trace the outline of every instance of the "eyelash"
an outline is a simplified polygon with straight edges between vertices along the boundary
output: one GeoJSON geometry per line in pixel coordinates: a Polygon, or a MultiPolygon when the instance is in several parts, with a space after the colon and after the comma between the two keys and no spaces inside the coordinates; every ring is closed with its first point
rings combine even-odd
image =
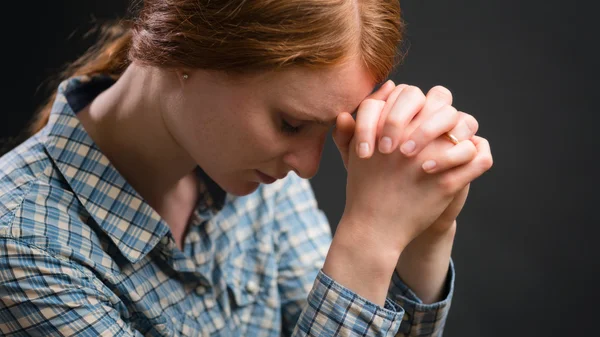
{"type": "Polygon", "coordinates": [[[289,134],[297,134],[299,131],[300,133],[301,126],[293,126],[289,124],[289,123],[282,119],[282,124],[281,129],[284,133],[289,134]]]}

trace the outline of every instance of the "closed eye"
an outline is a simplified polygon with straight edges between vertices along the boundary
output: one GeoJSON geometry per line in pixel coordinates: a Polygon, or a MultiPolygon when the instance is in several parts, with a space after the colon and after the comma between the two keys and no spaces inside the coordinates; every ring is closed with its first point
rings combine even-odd
{"type": "Polygon", "coordinates": [[[286,133],[291,135],[299,133],[301,130],[302,125],[294,126],[292,125],[283,119],[282,118],[281,128],[282,132],[286,133]]]}

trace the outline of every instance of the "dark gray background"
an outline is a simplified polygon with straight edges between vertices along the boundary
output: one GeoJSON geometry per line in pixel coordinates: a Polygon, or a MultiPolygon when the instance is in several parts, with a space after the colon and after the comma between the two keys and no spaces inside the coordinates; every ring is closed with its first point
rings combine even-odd
{"type": "MultiPolygon", "coordinates": [[[[407,0],[401,2],[407,24],[407,57],[392,78],[396,81],[417,85],[425,91],[438,83],[447,87],[454,93],[456,107],[474,115],[480,123],[479,134],[490,141],[495,161],[493,168],[473,183],[467,203],[459,218],[459,227],[453,254],[457,270],[456,292],[445,336],[591,336],[598,316],[599,285],[597,252],[598,220],[592,209],[598,185],[596,159],[598,142],[594,124],[598,97],[596,53],[592,51],[598,41],[594,11],[575,1],[533,0],[519,2],[470,0],[437,1],[407,0]]],[[[5,61],[2,68],[3,80],[0,137],[16,136],[34,110],[48,94],[44,84],[63,64],[79,55],[93,40],[82,37],[95,18],[109,19],[126,12],[127,1],[73,1],[15,2],[3,10],[1,51],[5,61]]],[[[312,181],[318,199],[334,227],[342,214],[344,202],[345,172],[333,143],[328,141],[320,172],[312,181]]]]}

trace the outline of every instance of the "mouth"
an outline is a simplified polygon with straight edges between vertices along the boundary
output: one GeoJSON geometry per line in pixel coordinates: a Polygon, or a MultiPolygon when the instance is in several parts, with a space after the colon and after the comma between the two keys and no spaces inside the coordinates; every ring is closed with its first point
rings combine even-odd
{"type": "Polygon", "coordinates": [[[255,170],[261,182],[266,184],[270,184],[276,181],[277,179],[262,172],[258,170],[255,170]]]}

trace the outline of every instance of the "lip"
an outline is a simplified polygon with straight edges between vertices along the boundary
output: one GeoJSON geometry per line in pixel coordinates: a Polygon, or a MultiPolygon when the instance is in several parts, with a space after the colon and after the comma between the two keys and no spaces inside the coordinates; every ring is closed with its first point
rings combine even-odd
{"type": "Polygon", "coordinates": [[[276,181],[277,179],[262,172],[258,170],[256,170],[258,176],[261,182],[266,184],[270,184],[276,181]]]}

